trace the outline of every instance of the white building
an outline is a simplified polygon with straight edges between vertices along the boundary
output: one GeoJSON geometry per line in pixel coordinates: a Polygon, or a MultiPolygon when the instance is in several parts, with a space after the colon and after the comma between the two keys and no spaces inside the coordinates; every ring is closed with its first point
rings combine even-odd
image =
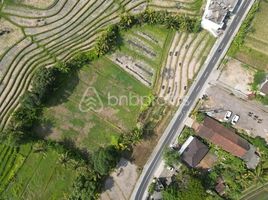
{"type": "Polygon", "coordinates": [[[228,14],[233,12],[235,8],[238,3],[238,0],[207,0],[207,2],[204,14],[202,18],[201,26],[210,32],[216,37],[218,36],[224,26],[226,22],[226,18],[228,14]]]}

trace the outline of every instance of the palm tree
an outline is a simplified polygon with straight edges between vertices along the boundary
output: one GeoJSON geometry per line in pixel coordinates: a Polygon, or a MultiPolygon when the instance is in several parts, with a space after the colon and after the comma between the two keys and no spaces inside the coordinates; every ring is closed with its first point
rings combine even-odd
{"type": "Polygon", "coordinates": [[[267,161],[263,161],[261,162],[260,162],[258,166],[256,168],[252,174],[253,175],[253,179],[255,184],[258,183],[262,183],[262,184],[266,182],[268,178],[268,163],[267,161]]]}
{"type": "Polygon", "coordinates": [[[59,156],[58,162],[64,166],[65,167],[66,167],[70,160],[68,153],[68,152],[64,153],[59,156]]]}
{"type": "Polygon", "coordinates": [[[33,148],[33,152],[36,153],[42,153],[44,158],[45,156],[46,158],[48,149],[46,143],[44,141],[40,141],[38,142],[35,144],[34,144],[33,148]]]}

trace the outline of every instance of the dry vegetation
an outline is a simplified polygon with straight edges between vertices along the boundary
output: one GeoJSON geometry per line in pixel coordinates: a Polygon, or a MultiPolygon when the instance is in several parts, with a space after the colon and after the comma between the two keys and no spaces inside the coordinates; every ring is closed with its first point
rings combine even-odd
{"type": "Polygon", "coordinates": [[[161,76],[161,84],[159,90],[160,97],[164,98],[169,103],[176,106],[180,104],[190,85],[196,74],[204,62],[212,47],[214,40],[210,35],[205,33],[206,32],[203,32],[196,34],[178,33],[176,34],[170,49],[168,57],[164,68],[162,68],[161,76]]]}

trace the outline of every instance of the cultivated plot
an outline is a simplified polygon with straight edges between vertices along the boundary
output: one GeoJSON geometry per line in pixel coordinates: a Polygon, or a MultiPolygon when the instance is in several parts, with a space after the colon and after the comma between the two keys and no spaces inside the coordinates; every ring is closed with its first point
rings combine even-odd
{"type": "Polygon", "coordinates": [[[50,104],[52,106],[45,111],[45,115],[49,122],[43,124],[40,131],[48,137],[58,140],[65,138],[73,139],[78,146],[85,147],[90,150],[94,150],[101,146],[105,146],[116,141],[121,133],[127,133],[135,127],[139,116],[142,102],[137,99],[150,95],[150,89],[145,86],[118,67],[105,57],[92,63],[91,65],[80,70],[78,74],[72,74],[54,98],[52,98],[50,104]],[[90,97],[94,97],[92,100],[90,97]]]}
{"type": "Polygon", "coordinates": [[[268,17],[267,13],[268,11],[268,3],[265,1],[260,1],[260,7],[258,11],[256,13],[253,21],[249,31],[245,39],[245,47],[241,48],[241,50],[236,54],[236,58],[242,61],[243,62],[260,69],[268,70],[268,40],[267,36],[268,32],[268,27],[264,25],[267,23],[268,17]]]}
{"type": "Polygon", "coordinates": [[[200,33],[196,34],[180,33],[176,33],[172,44],[170,48],[168,57],[165,65],[162,69],[161,76],[161,83],[159,91],[159,96],[165,99],[169,103],[173,105],[179,105],[182,100],[195,76],[204,62],[212,47],[214,43],[215,39],[204,31],[200,33]]]}
{"type": "MultiPolygon", "coordinates": [[[[38,144],[32,146],[29,144],[20,146],[20,150],[18,152],[14,149],[5,150],[4,152],[13,152],[12,157],[10,153],[7,153],[8,157],[8,162],[3,163],[1,162],[0,166],[6,170],[7,176],[1,176],[1,179],[5,177],[10,177],[7,184],[1,192],[1,198],[18,200],[23,199],[58,199],[68,195],[72,186],[72,184],[76,176],[76,172],[70,167],[64,167],[60,162],[60,154],[50,149],[43,149],[38,146],[38,144]],[[12,165],[9,164],[11,161],[12,165]]],[[[6,183],[1,181],[2,184],[6,183]]]]}
{"type": "MultiPolygon", "coordinates": [[[[97,38],[107,26],[116,23],[120,20],[119,16],[124,9],[131,10],[141,5],[145,1],[130,1],[124,0],[120,1],[106,0],[91,0],[87,1],[67,0],[59,0],[54,3],[47,9],[37,9],[30,7],[21,6],[14,4],[4,4],[1,10],[1,15],[24,32],[24,36],[20,41],[12,40],[13,44],[9,44],[10,48],[3,56],[0,62],[0,119],[0,130],[7,126],[11,114],[18,106],[20,97],[29,87],[34,73],[38,68],[55,64],[58,61],[65,61],[71,58],[78,52],[87,51],[92,48],[97,38]]],[[[32,4],[38,1],[31,0],[32,4]]]]}
{"type": "Polygon", "coordinates": [[[112,54],[109,58],[123,69],[129,73],[145,85],[152,88],[158,75],[159,71],[162,67],[163,59],[167,53],[169,47],[173,36],[175,32],[164,29],[164,27],[158,26],[144,25],[142,26],[135,27],[128,31],[123,33],[123,40],[119,50],[112,54]]]}

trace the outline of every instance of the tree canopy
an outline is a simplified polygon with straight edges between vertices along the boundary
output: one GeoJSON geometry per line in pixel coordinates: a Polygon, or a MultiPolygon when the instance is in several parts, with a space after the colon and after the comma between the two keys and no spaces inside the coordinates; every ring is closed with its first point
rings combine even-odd
{"type": "Polygon", "coordinates": [[[109,174],[110,170],[116,166],[118,159],[118,153],[114,147],[112,146],[110,146],[106,148],[100,148],[94,153],[92,157],[94,170],[100,174],[101,175],[105,175],[109,174]]]}
{"type": "Polygon", "coordinates": [[[179,160],[180,156],[178,152],[179,151],[176,151],[170,148],[166,148],[164,151],[163,156],[165,163],[168,166],[172,166],[177,165],[179,164],[179,160]]]}
{"type": "Polygon", "coordinates": [[[174,184],[166,188],[163,192],[163,199],[166,200],[202,200],[206,199],[207,195],[205,189],[202,184],[200,180],[196,178],[192,177],[190,177],[187,181],[187,183],[185,184],[174,184]]]}

